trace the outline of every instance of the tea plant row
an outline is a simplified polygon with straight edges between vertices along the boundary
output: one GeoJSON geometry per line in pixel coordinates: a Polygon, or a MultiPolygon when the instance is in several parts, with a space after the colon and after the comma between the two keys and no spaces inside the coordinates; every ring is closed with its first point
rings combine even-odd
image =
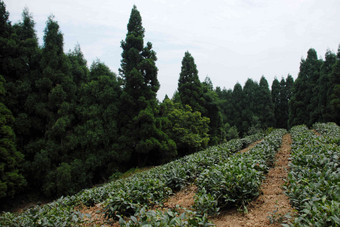
{"type": "MultiPolygon", "coordinates": [[[[179,190],[196,179],[204,170],[223,161],[236,152],[253,142],[262,138],[263,134],[256,134],[242,139],[235,139],[221,145],[211,147],[203,151],[192,154],[166,164],[124,179],[117,180],[106,184],[102,186],[84,190],[75,195],[63,197],[51,203],[40,206],[36,206],[27,210],[20,214],[5,212],[0,215],[0,226],[63,226],[78,225],[85,222],[83,218],[84,214],[78,211],[75,207],[82,205],[88,206],[92,206],[100,203],[106,207],[106,217],[116,219],[122,216],[129,216],[142,211],[143,207],[162,203],[164,200],[174,192],[179,190]]],[[[205,219],[194,215],[194,212],[188,211],[180,220],[184,222],[189,220],[194,221],[201,221],[205,219]]],[[[159,214],[155,215],[152,213],[144,212],[151,217],[161,215],[159,214]]],[[[162,214],[166,216],[170,215],[166,213],[162,214]]]]}
{"type": "Polygon", "coordinates": [[[237,206],[237,207],[246,209],[246,205],[252,200],[260,194],[260,185],[270,167],[274,166],[273,165],[276,153],[281,144],[283,135],[288,132],[283,129],[277,129],[264,138],[264,140],[249,151],[241,154],[234,155],[211,167],[203,171],[199,176],[195,182],[198,188],[198,193],[196,196],[194,207],[203,214],[208,213],[206,214],[212,215],[217,214],[220,209],[237,206]]]}
{"type": "Polygon", "coordinates": [[[335,143],[338,145],[340,145],[340,127],[338,126],[334,123],[315,123],[313,126],[313,128],[323,136],[326,141],[324,142],[329,143],[335,143]]]}
{"type": "Polygon", "coordinates": [[[292,226],[340,226],[340,220],[339,218],[340,210],[340,147],[336,144],[339,139],[339,127],[334,124],[315,124],[314,126],[317,131],[321,133],[320,137],[303,125],[291,128],[291,133],[293,141],[292,145],[291,154],[292,161],[291,161],[286,190],[292,204],[299,211],[299,216],[293,220],[292,226]]]}
{"type": "Polygon", "coordinates": [[[151,207],[160,204],[174,192],[178,191],[193,181],[206,169],[221,162],[250,143],[260,139],[263,135],[258,134],[256,135],[242,139],[232,140],[222,145],[209,148],[201,152],[186,156],[180,159],[136,175],[118,185],[117,189],[113,191],[104,203],[106,207],[106,215],[108,218],[119,219],[119,217],[128,217],[133,215],[144,207],[151,207]]]}

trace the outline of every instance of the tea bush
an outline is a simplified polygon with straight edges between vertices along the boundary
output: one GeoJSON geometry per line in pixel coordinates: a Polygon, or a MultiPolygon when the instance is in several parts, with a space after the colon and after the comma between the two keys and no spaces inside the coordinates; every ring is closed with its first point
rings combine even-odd
{"type": "Polygon", "coordinates": [[[292,204],[299,212],[299,217],[296,217],[291,225],[294,226],[340,226],[340,220],[339,216],[340,212],[340,147],[333,142],[337,132],[336,125],[332,124],[315,124],[314,126],[323,136],[317,136],[304,125],[292,127],[291,132],[293,141],[291,153],[292,159],[290,166],[290,171],[288,175],[286,190],[292,204]]]}
{"type": "Polygon", "coordinates": [[[232,156],[202,172],[195,182],[198,188],[199,192],[195,201],[195,208],[202,212],[207,212],[207,210],[213,210],[217,211],[216,207],[223,208],[233,206],[244,206],[255,197],[259,196],[259,187],[264,177],[264,175],[272,164],[277,150],[281,144],[282,136],[288,131],[281,129],[277,129],[267,136],[262,142],[258,144],[248,152],[232,156]],[[210,201],[210,205],[202,206],[202,201],[210,201]]]}

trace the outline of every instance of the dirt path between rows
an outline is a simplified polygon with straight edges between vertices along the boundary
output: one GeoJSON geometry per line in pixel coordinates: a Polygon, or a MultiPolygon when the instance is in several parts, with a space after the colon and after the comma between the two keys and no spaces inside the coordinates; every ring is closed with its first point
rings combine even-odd
{"type": "MultiPolygon", "coordinates": [[[[197,186],[196,186],[193,184],[191,184],[180,191],[176,193],[168,198],[167,202],[164,203],[165,207],[172,208],[172,207],[176,207],[176,205],[179,205],[180,207],[190,209],[194,204],[194,197],[197,191],[197,186]]],[[[247,147],[239,151],[241,153],[247,152],[247,151],[251,149],[257,144],[261,142],[263,140],[259,140],[251,144],[247,147]]]]}
{"type": "Polygon", "coordinates": [[[258,226],[282,226],[278,223],[271,224],[268,215],[277,220],[279,217],[284,215],[289,212],[293,212],[289,202],[289,198],[284,193],[282,186],[287,176],[288,172],[287,172],[292,141],[289,133],[283,136],[282,144],[276,156],[276,161],[274,167],[270,169],[264,181],[261,186],[262,195],[260,196],[248,206],[248,213],[246,214],[241,213],[236,210],[228,210],[211,220],[217,227],[221,227],[258,226]]]}

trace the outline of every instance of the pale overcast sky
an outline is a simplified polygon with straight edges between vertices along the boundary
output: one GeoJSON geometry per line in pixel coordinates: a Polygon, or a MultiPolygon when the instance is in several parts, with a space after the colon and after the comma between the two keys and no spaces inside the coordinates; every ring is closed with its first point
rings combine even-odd
{"type": "Polygon", "coordinates": [[[323,59],[327,48],[336,53],[340,40],[340,0],[205,0],[98,0],[94,1],[84,0],[4,0],[12,23],[19,22],[24,7],[28,7],[36,23],[36,30],[41,44],[46,21],[48,16],[53,14],[58,22],[64,35],[64,50],[68,53],[78,42],[90,66],[97,57],[117,73],[120,66],[121,54],[120,41],[126,38],[126,28],[132,7],[135,3],[141,14],[145,31],[145,42],[151,41],[159,59],[156,63],[159,70],[158,76],[161,86],[157,96],[161,101],[167,93],[171,97],[176,90],[182,61],[185,51],[189,51],[195,59],[201,81],[208,75],[211,79],[214,85],[231,89],[238,81],[243,86],[248,77],[259,81],[262,75],[266,77],[270,85],[275,77],[279,79],[290,74],[296,79],[301,58],[306,58],[306,54],[309,48],[315,48],[319,57],[323,59]]]}

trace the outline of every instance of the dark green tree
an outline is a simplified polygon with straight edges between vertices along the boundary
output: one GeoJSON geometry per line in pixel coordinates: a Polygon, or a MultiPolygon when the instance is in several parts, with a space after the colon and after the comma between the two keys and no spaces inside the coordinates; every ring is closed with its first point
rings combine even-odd
{"type": "Polygon", "coordinates": [[[181,156],[192,153],[204,148],[208,145],[209,139],[208,130],[209,132],[209,118],[202,116],[200,112],[196,111],[193,111],[189,105],[184,106],[179,103],[175,103],[169,99],[165,99],[161,105],[161,109],[160,113],[164,120],[162,126],[162,130],[176,143],[177,147],[177,152],[179,156],[181,156]]]}
{"type": "Polygon", "coordinates": [[[209,118],[210,119],[209,128],[210,140],[210,144],[216,144],[220,142],[224,139],[223,124],[222,117],[219,106],[219,100],[218,96],[214,90],[213,85],[209,77],[208,76],[202,84],[203,100],[203,106],[206,112],[205,111],[205,116],[209,118]]]}
{"type": "Polygon", "coordinates": [[[233,92],[231,89],[227,90],[224,88],[222,91],[220,87],[216,87],[215,91],[218,97],[218,104],[222,118],[222,127],[223,139],[225,139],[229,130],[233,127],[235,127],[231,130],[230,134],[229,139],[234,136],[236,135],[235,131],[237,131],[237,135],[238,137],[238,132],[234,122],[232,118],[234,109],[232,103],[233,105],[232,96],[233,92]]]}
{"type": "Polygon", "coordinates": [[[332,111],[330,105],[330,96],[331,98],[330,90],[332,89],[331,74],[333,70],[333,67],[336,62],[336,55],[330,51],[328,50],[325,55],[325,60],[322,65],[320,71],[320,77],[318,81],[318,99],[319,97],[318,104],[319,116],[318,121],[321,122],[325,122],[332,121],[332,115],[331,117],[332,111]]]}
{"type": "Polygon", "coordinates": [[[123,50],[121,63],[120,74],[123,79],[123,89],[121,97],[120,114],[121,117],[119,126],[121,135],[119,139],[121,146],[120,150],[131,154],[132,159],[131,163],[142,165],[153,163],[154,165],[162,156],[168,156],[168,153],[173,153],[175,149],[173,141],[170,140],[166,134],[157,127],[158,121],[157,117],[158,113],[158,105],[156,95],[160,85],[157,78],[157,68],[155,64],[156,59],[156,54],[152,49],[152,45],[149,41],[144,48],[144,29],[142,25],[142,20],[139,12],[135,5],[132,10],[127,28],[128,30],[125,41],[122,41],[121,46],[123,50]]]}
{"type": "Polygon", "coordinates": [[[233,109],[230,122],[233,122],[233,125],[232,123],[229,125],[236,126],[238,130],[241,134],[242,134],[246,132],[247,131],[243,129],[243,120],[245,105],[245,100],[243,91],[242,86],[238,83],[234,85],[232,96],[232,105],[233,109]]]}
{"type": "Polygon", "coordinates": [[[21,191],[26,184],[26,181],[21,172],[21,164],[24,158],[23,154],[16,150],[15,134],[12,128],[14,122],[14,118],[10,110],[4,105],[5,87],[5,79],[0,74],[0,200],[7,197],[13,197],[17,192],[21,191]]]}
{"type": "Polygon", "coordinates": [[[317,120],[318,113],[317,102],[317,97],[312,97],[314,96],[313,89],[317,87],[317,82],[319,77],[320,71],[320,61],[318,60],[316,51],[313,49],[309,49],[306,60],[302,59],[300,65],[300,71],[298,77],[294,83],[293,92],[289,105],[289,126],[301,124],[305,124],[310,125],[317,120]]]}
{"type": "Polygon", "coordinates": [[[77,115],[79,123],[76,125],[72,140],[75,146],[72,155],[73,165],[72,163],[70,171],[71,176],[72,188],[78,190],[85,186],[97,183],[110,175],[115,171],[119,170],[119,164],[127,160],[124,153],[119,154],[117,146],[118,130],[117,121],[118,117],[119,97],[121,93],[121,89],[116,76],[105,64],[98,61],[92,64],[89,77],[92,78],[89,82],[82,84],[79,90],[79,103],[77,107],[77,115]],[[75,163],[82,168],[78,171],[72,171],[75,163]],[[81,173],[81,169],[86,175],[82,177],[77,176],[81,173]]]}
{"type": "Polygon", "coordinates": [[[67,54],[69,60],[71,65],[71,72],[73,79],[73,81],[79,89],[83,83],[85,83],[89,81],[89,74],[90,76],[89,70],[87,66],[87,61],[86,61],[82,52],[79,44],[77,44],[73,51],[67,54]]]}
{"type": "Polygon", "coordinates": [[[258,91],[257,102],[258,117],[261,123],[261,128],[265,129],[269,127],[273,127],[275,124],[274,108],[268,83],[264,76],[262,76],[260,80],[258,91]]]}
{"type": "Polygon", "coordinates": [[[28,168],[31,172],[32,183],[38,187],[42,187],[45,194],[49,196],[61,194],[57,190],[55,172],[60,163],[65,160],[69,160],[70,150],[72,147],[71,135],[74,129],[75,115],[75,97],[77,90],[71,74],[71,65],[69,60],[63,50],[63,36],[57,23],[52,15],[47,20],[44,37],[44,45],[42,51],[42,57],[40,62],[41,76],[35,80],[36,94],[34,97],[33,110],[35,115],[39,120],[38,124],[41,128],[41,136],[35,140],[30,142],[27,149],[33,159],[28,168]],[[41,168],[41,163],[44,168],[41,168]]]}
{"type": "Polygon", "coordinates": [[[259,93],[259,84],[251,79],[248,79],[245,84],[243,88],[243,95],[242,107],[243,107],[241,112],[242,114],[242,121],[241,132],[244,133],[248,132],[249,129],[259,129],[261,128],[261,124],[259,116],[259,112],[260,110],[259,105],[259,101],[258,97],[259,93]]]}
{"type": "Polygon", "coordinates": [[[271,95],[274,108],[275,123],[275,127],[280,128],[281,122],[281,120],[279,119],[283,118],[280,116],[281,112],[280,113],[281,99],[281,94],[280,96],[281,90],[281,85],[278,79],[276,77],[273,81],[271,89],[271,95]]]}
{"type": "Polygon", "coordinates": [[[331,114],[330,118],[339,125],[340,125],[340,99],[340,44],[338,50],[337,55],[337,59],[332,71],[330,78],[331,84],[332,82],[331,87],[329,91],[330,97],[330,106],[331,114]]]}
{"type": "Polygon", "coordinates": [[[203,100],[203,90],[200,80],[199,80],[197,67],[192,56],[189,52],[185,52],[185,56],[183,57],[180,75],[178,83],[178,91],[181,101],[183,105],[189,105],[194,111],[198,111],[205,115],[206,109],[202,106],[203,100]]]}

